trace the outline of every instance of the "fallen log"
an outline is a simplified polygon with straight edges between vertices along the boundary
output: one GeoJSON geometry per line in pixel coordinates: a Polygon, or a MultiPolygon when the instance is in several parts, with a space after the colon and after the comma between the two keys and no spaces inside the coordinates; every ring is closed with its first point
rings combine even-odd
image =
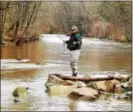
{"type": "Polygon", "coordinates": [[[70,76],[66,76],[59,74],[51,74],[56,76],[57,76],[57,77],[62,79],[65,80],[79,81],[89,82],[94,81],[100,81],[111,80],[115,79],[120,81],[121,79],[122,78],[112,77],[96,78],[86,78],[76,77],[70,76]]]}

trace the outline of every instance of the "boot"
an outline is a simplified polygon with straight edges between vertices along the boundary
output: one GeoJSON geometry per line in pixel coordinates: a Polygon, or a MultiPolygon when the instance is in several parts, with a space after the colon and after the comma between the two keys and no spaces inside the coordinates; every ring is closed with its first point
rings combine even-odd
{"type": "Polygon", "coordinates": [[[73,73],[72,76],[76,77],[77,75],[77,73],[73,73]]]}

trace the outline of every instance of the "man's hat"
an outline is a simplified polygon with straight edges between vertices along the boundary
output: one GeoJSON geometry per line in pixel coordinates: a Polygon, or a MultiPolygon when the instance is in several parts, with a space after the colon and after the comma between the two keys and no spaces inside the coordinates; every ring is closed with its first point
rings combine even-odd
{"type": "Polygon", "coordinates": [[[78,30],[77,26],[73,26],[72,25],[71,30],[78,30]]]}

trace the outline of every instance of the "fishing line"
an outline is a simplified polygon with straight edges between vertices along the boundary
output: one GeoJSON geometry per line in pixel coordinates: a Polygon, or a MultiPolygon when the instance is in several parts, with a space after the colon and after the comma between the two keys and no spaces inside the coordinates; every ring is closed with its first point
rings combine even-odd
{"type": "Polygon", "coordinates": [[[63,41],[63,53],[65,51],[66,45],[65,47],[66,44],[64,39],[61,39],[63,38],[59,35],[58,34],[58,38],[61,38],[59,39],[63,41]]]}

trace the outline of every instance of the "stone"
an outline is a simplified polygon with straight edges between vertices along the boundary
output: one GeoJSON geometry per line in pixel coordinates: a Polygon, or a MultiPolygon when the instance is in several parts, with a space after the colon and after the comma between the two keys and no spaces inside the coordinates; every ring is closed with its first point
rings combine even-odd
{"type": "Polygon", "coordinates": [[[129,80],[131,77],[131,75],[129,74],[125,75],[123,75],[121,81],[121,82],[125,82],[129,81],[129,80]]]}
{"type": "Polygon", "coordinates": [[[117,80],[116,79],[109,81],[105,81],[105,84],[107,88],[106,91],[109,92],[115,92],[116,88],[115,88],[117,84],[119,84],[121,83],[117,80]]]}
{"type": "Polygon", "coordinates": [[[94,82],[90,82],[86,84],[86,86],[94,89],[96,88],[96,83],[94,82]]]}
{"type": "Polygon", "coordinates": [[[132,78],[130,78],[128,84],[131,85],[132,85],[132,78]]]}
{"type": "Polygon", "coordinates": [[[27,92],[28,88],[22,87],[17,87],[12,93],[13,96],[16,97],[17,97],[27,94],[27,92]]]}
{"type": "Polygon", "coordinates": [[[105,91],[107,89],[105,83],[105,81],[97,81],[95,82],[90,82],[92,83],[88,84],[87,83],[88,87],[91,87],[97,90],[100,90],[105,91]]]}
{"type": "Polygon", "coordinates": [[[28,98],[28,91],[26,90],[30,89],[22,86],[19,87],[17,87],[12,93],[12,94],[14,98],[14,102],[19,102],[28,98]]]}
{"type": "Polygon", "coordinates": [[[53,85],[55,86],[50,86],[49,89],[49,95],[54,96],[66,96],[70,93],[71,93],[74,88],[77,88],[75,86],[71,86],[59,85],[53,85]]]}
{"type": "Polygon", "coordinates": [[[99,93],[98,91],[91,88],[85,87],[81,87],[83,88],[76,88],[73,90],[72,91],[68,96],[68,97],[72,98],[81,99],[84,100],[82,99],[90,100],[94,100],[98,98],[96,97],[100,94],[99,93]]]}
{"type": "Polygon", "coordinates": [[[121,86],[124,88],[128,87],[128,83],[127,82],[125,83],[121,83],[121,86]]]}
{"type": "Polygon", "coordinates": [[[120,73],[116,72],[115,74],[109,74],[108,77],[121,78],[119,79],[123,78],[120,73]]]}
{"type": "Polygon", "coordinates": [[[118,100],[126,100],[131,101],[132,99],[132,92],[124,92],[124,93],[117,95],[116,94],[114,98],[118,100]]]}
{"type": "Polygon", "coordinates": [[[68,83],[66,84],[74,85],[76,83],[74,81],[68,80],[64,80],[68,83]]]}
{"type": "Polygon", "coordinates": [[[101,92],[100,91],[99,99],[102,100],[107,100],[111,97],[111,93],[101,92]]]}
{"type": "Polygon", "coordinates": [[[116,84],[114,91],[114,93],[116,93],[120,94],[124,92],[124,90],[121,86],[121,84],[116,84]]]}
{"type": "Polygon", "coordinates": [[[116,91],[116,87],[114,91],[113,90],[114,86],[118,84],[120,84],[120,82],[114,79],[113,80],[105,81],[99,81],[91,82],[87,83],[87,87],[90,87],[97,90],[109,92],[115,92],[116,91]]]}
{"type": "Polygon", "coordinates": [[[121,87],[125,90],[124,91],[128,92],[126,91],[132,91],[132,86],[128,84],[130,83],[128,82],[124,83],[121,83],[121,87]]]}
{"type": "Polygon", "coordinates": [[[45,84],[46,88],[49,89],[49,87],[56,85],[73,85],[73,83],[67,80],[67,81],[61,79],[56,76],[55,75],[49,74],[47,82],[45,84]]]}
{"type": "Polygon", "coordinates": [[[85,83],[80,81],[77,81],[74,83],[77,88],[86,87],[86,84],[85,83]]]}

